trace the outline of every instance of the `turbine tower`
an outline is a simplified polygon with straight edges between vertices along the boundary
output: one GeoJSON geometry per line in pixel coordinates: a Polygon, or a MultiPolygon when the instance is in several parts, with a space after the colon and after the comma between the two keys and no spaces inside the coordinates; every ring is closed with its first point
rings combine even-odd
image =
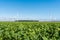
{"type": "Polygon", "coordinates": [[[49,17],[50,21],[56,21],[56,16],[55,18],[51,11],[50,9],[49,13],[49,17]]]}
{"type": "Polygon", "coordinates": [[[49,21],[52,21],[53,20],[53,16],[51,12],[51,10],[49,10],[49,21]]]}
{"type": "Polygon", "coordinates": [[[19,20],[19,12],[17,11],[16,21],[17,20],[19,20]]]}

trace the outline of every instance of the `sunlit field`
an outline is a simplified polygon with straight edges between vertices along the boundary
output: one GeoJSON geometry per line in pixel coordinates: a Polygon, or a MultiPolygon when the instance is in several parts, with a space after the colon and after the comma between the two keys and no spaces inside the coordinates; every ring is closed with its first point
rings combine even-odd
{"type": "Polygon", "coordinates": [[[60,22],[0,22],[0,40],[60,40],[60,22]]]}

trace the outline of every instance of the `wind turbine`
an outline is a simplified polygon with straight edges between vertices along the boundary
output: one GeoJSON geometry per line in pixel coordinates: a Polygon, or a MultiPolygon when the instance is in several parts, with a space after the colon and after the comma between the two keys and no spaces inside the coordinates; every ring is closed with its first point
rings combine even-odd
{"type": "Polygon", "coordinates": [[[54,17],[54,16],[51,12],[51,10],[49,13],[49,17],[50,21],[56,21],[56,17],[54,17]]]}
{"type": "Polygon", "coordinates": [[[49,10],[49,21],[52,21],[53,20],[53,16],[51,12],[51,10],[49,10]]]}
{"type": "Polygon", "coordinates": [[[12,17],[13,19],[14,20],[12,21],[19,20],[19,12],[17,11],[16,15],[12,17]]]}
{"type": "Polygon", "coordinates": [[[19,12],[17,10],[16,19],[17,21],[19,18],[19,12]]]}

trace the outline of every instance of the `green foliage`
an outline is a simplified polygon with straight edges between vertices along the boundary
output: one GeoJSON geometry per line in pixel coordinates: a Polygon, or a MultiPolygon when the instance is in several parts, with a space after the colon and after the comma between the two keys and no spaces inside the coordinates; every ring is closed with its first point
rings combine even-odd
{"type": "Polygon", "coordinates": [[[60,23],[47,23],[33,22],[0,22],[0,40],[60,40],[60,23]]]}

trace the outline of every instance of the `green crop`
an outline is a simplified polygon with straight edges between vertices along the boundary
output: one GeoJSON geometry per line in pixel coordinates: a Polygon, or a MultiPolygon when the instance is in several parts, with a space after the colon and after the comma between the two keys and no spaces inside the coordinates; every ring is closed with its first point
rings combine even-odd
{"type": "Polygon", "coordinates": [[[56,23],[50,22],[52,23],[46,22],[40,22],[42,23],[38,22],[0,22],[0,40],[60,40],[60,23],[56,23]]]}

